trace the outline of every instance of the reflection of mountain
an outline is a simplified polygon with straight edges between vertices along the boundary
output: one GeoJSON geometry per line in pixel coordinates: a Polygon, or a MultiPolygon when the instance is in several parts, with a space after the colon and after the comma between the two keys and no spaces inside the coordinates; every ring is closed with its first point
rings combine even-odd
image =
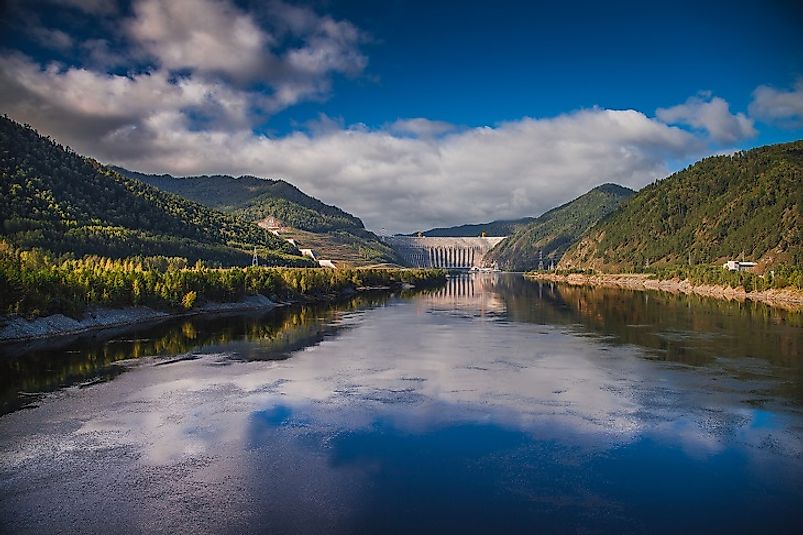
{"type": "Polygon", "coordinates": [[[493,288],[499,292],[509,315],[513,320],[542,324],[579,324],[601,336],[612,337],[616,343],[633,344],[652,350],[662,359],[694,365],[703,365],[723,356],[746,354],[783,366],[801,366],[794,356],[803,354],[803,337],[799,331],[787,326],[801,324],[803,316],[759,304],[722,301],[698,296],[673,295],[657,292],[640,292],[607,288],[584,287],[532,282],[519,278],[507,278],[496,284],[493,288]],[[772,324],[787,328],[772,329],[772,324]]]}
{"type": "Polygon", "coordinates": [[[150,356],[171,355],[194,352],[234,351],[237,357],[249,360],[268,360],[285,358],[294,351],[316,344],[345,326],[337,320],[345,313],[361,308],[376,306],[388,300],[387,294],[372,294],[330,304],[281,308],[266,314],[252,314],[217,317],[201,316],[126,331],[124,335],[111,336],[105,342],[98,338],[103,334],[80,338],[66,346],[48,346],[30,351],[6,347],[0,350],[0,414],[16,409],[42,393],[75,384],[108,380],[122,372],[123,368],[113,365],[118,362],[150,356]]]}
{"type": "Polygon", "coordinates": [[[632,343],[659,351],[664,359],[695,365],[707,363],[719,357],[742,354],[764,359],[778,365],[800,365],[798,356],[803,354],[803,336],[794,329],[774,329],[766,325],[780,325],[800,321],[800,316],[758,304],[721,301],[697,296],[677,296],[656,292],[640,292],[598,288],[562,286],[557,288],[563,300],[582,323],[605,335],[613,335],[625,343],[632,343]]]}

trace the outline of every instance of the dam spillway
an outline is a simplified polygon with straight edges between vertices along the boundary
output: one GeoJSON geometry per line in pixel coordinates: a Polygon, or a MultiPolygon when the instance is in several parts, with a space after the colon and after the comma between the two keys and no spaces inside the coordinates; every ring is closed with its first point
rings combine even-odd
{"type": "Polygon", "coordinates": [[[430,237],[392,236],[383,238],[384,242],[395,250],[406,267],[432,267],[441,268],[464,269],[487,267],[486,256],[489,251],[507,237],[430,237]]]}

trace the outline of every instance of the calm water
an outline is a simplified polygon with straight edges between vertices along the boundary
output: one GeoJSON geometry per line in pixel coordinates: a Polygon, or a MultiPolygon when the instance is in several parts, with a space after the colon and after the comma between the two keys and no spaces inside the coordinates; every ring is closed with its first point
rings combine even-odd
{"type": "Polygon", "coordinates": [[[454,279],[438,291],[406,295],[374,294],[334,305],[285,309],[264,315],[182,321],[127,333],[75,340],[56,347],[6,348],[0,362],[0,532],[195,533],[622,532],[800,532],[803,515],[803,329],[801,317],[763,307],[625,291],[538,285],[515,275],[484,275],[454,279]]]}

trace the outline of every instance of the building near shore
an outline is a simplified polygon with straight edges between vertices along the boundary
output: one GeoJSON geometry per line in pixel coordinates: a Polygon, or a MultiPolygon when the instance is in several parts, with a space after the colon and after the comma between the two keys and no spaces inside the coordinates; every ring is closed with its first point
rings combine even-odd
{"type": "Polygon", "coordinates": [[[750,270],[756,267],[757,263],[753,262],[739,261],[731,260],[723,263],[723,268],[732,271],[745,271],[750,270]]]}

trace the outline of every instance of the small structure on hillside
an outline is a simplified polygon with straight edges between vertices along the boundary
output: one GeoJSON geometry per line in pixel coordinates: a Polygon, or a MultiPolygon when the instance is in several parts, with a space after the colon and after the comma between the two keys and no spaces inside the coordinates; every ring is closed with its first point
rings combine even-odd
{"type": "Polygon", "coordinates": [[[312,249],[301,248],[299,250],[302,255],[302,256],[311,258],[313,261],[317,261],[317,259],[312,249]]]}
{"type": "Polygon", "coordinates": [[[758,264],[755,262],[739,261],[733,260],[729,260],[723,264],[723,268],[732,271],[746,271],[755,268],[758,264]]]}
{"type": "Polygon", "coordinates": [[[262,228],[268,230],[276,230],[280,229],[283,225],[282,226],[282,221],[277,218],[273,216],[269,216],[257,222],[257,225],[262,228]]]}
{"type": "Polygon", "coordinates": [[[317,261],[320,267],[322,267],[336,269],[336,266],[333,260],[325,260],[321,259],[317,261]]]}

